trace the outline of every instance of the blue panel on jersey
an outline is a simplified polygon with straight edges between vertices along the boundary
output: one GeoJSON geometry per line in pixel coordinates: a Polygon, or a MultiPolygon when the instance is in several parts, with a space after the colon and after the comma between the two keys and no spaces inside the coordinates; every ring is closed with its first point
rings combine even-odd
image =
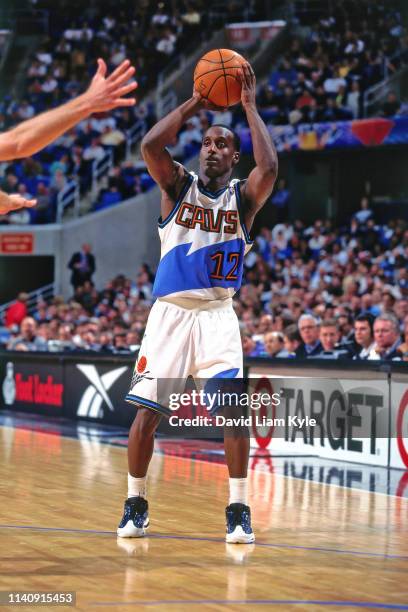
{"type": "Polygon", "coordinates": [[[161,259],[157,272],[153,289],[153,297],[161,297],[183,291],[215,287],[232,288],[238,290],[242,283],[243,263],[245,248],[245,242],[240,238],[203,247],[188,255],[192,243],[180,244],[170,251],[161,259]],[[211,277],[217,270],[221,257],[210,258],[218,253],[223,254],[223,265],[218,278],[211,277]],[[239,258],[231,257],[232,253],[239,253],[239,258]],[[227,279],[228,275],[236,276],[236,279],[227,279]],[[236,259],[239,259],[236,267],[236,259]]]}
{"type": "Polygon", "coordinates": [[[211,380],[221,378],[235,378],[240,370],[237,368],[230,368],[232,369],[225,370],[220,372],[213,376],[211,380]]]}

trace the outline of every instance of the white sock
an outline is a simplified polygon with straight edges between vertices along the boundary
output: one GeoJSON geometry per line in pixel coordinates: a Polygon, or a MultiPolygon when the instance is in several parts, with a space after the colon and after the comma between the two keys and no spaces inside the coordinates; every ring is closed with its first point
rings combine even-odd
{"type": "Polygon", "coordinates": [[[128,472],[128,498],[138,496],[140,496],[146,499],[146,481],[147,477],[138,478],[131,476],[128,472]]]}
{"type": "Polygon", "coordinates": [[[248,478],[229,478],[229,504],[234,503],[241,503],[247,505],[248,501],[248,478]]]}

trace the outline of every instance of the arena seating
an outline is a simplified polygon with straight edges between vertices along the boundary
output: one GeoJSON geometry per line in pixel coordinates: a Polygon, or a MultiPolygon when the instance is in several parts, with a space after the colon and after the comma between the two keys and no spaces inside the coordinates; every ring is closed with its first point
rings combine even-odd
{"type": "MultiPolygon", "coordinates": [[[[235,300],[235,308],[240,320],[245,356],[276,356],[266,350],[268,334],[272,332],[280,342],[275,347],[280,358],[293,355],[282,347],[286,332],[301,344],[297,333],[300,315],[311,314],[317,322],[335,318],[338,326],[338,345],[347,348],[338,358],[352,358],[358,348],[354,343],[353,328],[355,320],[361,314],[368,314],[373,320],[386,312],[394,313],[405,335],[405,344],[408,339],[408,273],[406,265],[408,253],[408,224],[400,219],[385,225],[377,224],[372,211],[365,200],[348,227],[335,227],[329,221],[317,220],[308,228],[300,221],[278,224],[272,229],[262,228],[251,251],[246,258],[246,280],[235,300]],[[287,332],[290,325],[292,333],[287,332]]],[[[139,346],[152,301],[152,290],[154,275],[147,265],[141,265],[135,280],[119,276],[98,290],[89,282],[77,289],[67,304],[60,298],[55,298],[49,303],[39,303],[34,315],[38,326],[38,334],[48,342],[51,349],[125,351],[139,346]]],[[[20,329],[12,326],[2,338],[9,347],[15,346],[20,329]]]]}

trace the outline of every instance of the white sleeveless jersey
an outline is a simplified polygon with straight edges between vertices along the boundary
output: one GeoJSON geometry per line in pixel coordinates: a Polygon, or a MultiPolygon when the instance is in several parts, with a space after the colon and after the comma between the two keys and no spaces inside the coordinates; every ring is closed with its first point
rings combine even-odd
{"type": "Polygon", "coordinates": [[[225,188],[213,193],[198,185],[198,176],[191,172],[173,210],[164,221],[159,218],[159,233],[161,241],[161,258],[158,268],[152,294],[157,298],[189,298],[208,301],[230,298],[241,287],[244,255],[248,252],[252,244],[245,226],[240,204],[239,180],[234,179],[225,188]]]}

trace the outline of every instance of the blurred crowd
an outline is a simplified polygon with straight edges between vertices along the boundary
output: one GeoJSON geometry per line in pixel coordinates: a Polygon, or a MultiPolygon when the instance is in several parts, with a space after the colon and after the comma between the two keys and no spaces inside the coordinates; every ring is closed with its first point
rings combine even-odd
{"type": "MultiPolygon", "coordinates": [[[[51,223],[56,221],[57,205],[57,196],[71,181],[75,181],[82,197],[92,186],[93,164],[104,160],[111,150],[114,161],[124,157],[126,134],[142,114],[150,126],[151,118],[150,111],[142,105],[136,108],[122,109],[109,114],[100,114],[83,121],[56,141],[32,157],[14,161],[4,165],[3,177],[0,181],[0,189],[7,193],[18,193],[28,199],[35,197],[38,202],[37,207],[14,212],[6,216],[0,217],[0,223],[4,224],[51,223]]],[[[129,194],[138,193],[138,184],[135,179],[134,190],[129,183],[129,194]]]]}
{"type": "MultiPolygon", "coordinates": [[[[34,0],[35,9],[47,9],[49,17],[49,36],[37,50],[28,65],[23,99],[11,93],[0,102],[0,132],[49,108],[65,102],[81,93],[88,84],[95,70],[97,57],[103,57],[112,72],[125,58],[130,58],[136,67],[139,99],[155,84],[159,74],[175,57],[179,52],[206,35],[209,26],[202,0],[186,1],[182,0],[164,1],[143,0],[136,3],[129,0],[106,0],[99,2],[80,0],[62,1],[57,4],[48,0],[34,0]]],[[[108,115],[96,115],[80,124],[46,149],[31,158],[4,165],[1,173],[0,188],[7,193],[16,192],[26,198],[37,197],[39,204],[34,208],[16,212],[0,218],[1,224],[51,223],[56,221],[57,196],[71,180],[76,180],[82,196],[92,187],[92,167],[95,161],[101,161],[111,150],[116,169],[124,156],[128,132],[139,120],[143,120],[147,131],[155,121],[152,105],[139,102],[135,109],[120,109],[108,115]]],[[[121,199],[140,193],[151,187],[152,183],[144,169],[133,167],[128,171],[120,172],[125,189],[119,190],[111,176],[107,188],[100,194],[94,207],[98,209],[117,202],[119,193],[121,199]]]]}
{"type": "MultiPolygon", "coordinates": [[[[394,220],[385,225],[376,224],[368,199],[363,198],[360,210],[356,212],[348,226],[336,227],[329,221],[318,220],[309,227],[300,221],[279,223],[272,229],[262,228],[245,260],[244,284],[234,300],[234,306],[240,322],[243,348],[245,357],[291,357],[337,359],[369,359],[408,360],[408,224],[402,220],[394,220]]],[[[90,280],[95,265],[87,259],[87,248],[84,255],[74,254],[70,264],[71,269],[81,268],[81,260],[87,263],[88,274],[80,284],[73,280],[74,294],[68,302],[56,296],[49,304],[40,302],[29,318],[24,295],[6,312],[5,329],[2,337],[3,345],[12,350],[87,350],[95,351],[126,352],[138,350],[152,302],[153,271],[144,263],[140,268],[134,281],[119,275],[99,292],[90,280]]]]}
{"type": "MultiPolygon", "coordinates": [[[[302,3],[298,3],[297,17],[304,28],[304,36],[292,38],[289,47],[282,60],[271,74],[267,82],[259,91],[258,100],[264,120],[277,125],[356,119],[363,116],[363,95],[365,91],[386,77],[392,75],[408,62],[408,34],[396,1],[384,2],[337,0],[332,3],[327,12],[323,12],[319,17],[303,3],[304,11],[302,13],[302,3]]],[[[388,117],[398,114],[401,104],[395,93],[391,92],[379,113],[388,117]]],[[[238,108],[233,123],[239,122],[240,114],[238,108]]]]}
{"type": "MultiPolygon", "coordinates": [[[[219,14],[224,22],[242,20],[244,3],[238,0],[226,3],[222,11],[215,0],[177,0],[157,2],[146,0],[136,3],[129,0],[105,0],[101,2],[77,0],[59,2],[57,10],[52,0],[32,0],[36,8],[49,11],[50,36],[32,58],[28,67],[24,99],[5,98],[0,105],[0,131],[5,129],[49,107],[60,103],[80,93],[89,81],[98,57],[104,57],[111,71],[127,56],[136,64],[139,98],[156,83],[157,75],[182,50],[187,53],[190,45],[207,36],[214,25],[214,15],[219,14]]],[[[408,63],[408,37],[395,1],[383,2],[339,0],[328,4],[331,9],[320,16],[299,1],[294,16],[303,28],[301,37],[293,37],[287,51],[266,82],[258,88],[258,103],[262,117],[270,124],[332,121],[362,117],[363,94],[368,88],[408,63]]],[[[110,115],[94,116],[32,158],[3,166],[0,188],[7,193],[16,192],[27,198],[36,197],[39,203],[35,208],[15,212],[0,219],[2,224],[50,223],[56,220],[57,196],[72,179],[78,184],[82,196],[92,187],[92,166],[112,152],[113,166],[104,185],[94,199],[92,210],[104,209],[149,189],[154,185],[142,162],[123,161],[130,129],[141,119],[147,131],[156,120],[153,107],[140,101],[135,109],[120,109],[110,115]]],[[[222,123],[239,131],[246,123],[241,106],[218,113],[202,112],[187,123],[169,148],[176,160],[185,162],[199,150],[204,130],[213,122],[222,123]]],[[[406,107],[391,90],[379,113],[386,117],[408,112],[406,107]]],[[[245,10],[252,20],[262,17],[263,4],[253,0],[245,10]]]]}

